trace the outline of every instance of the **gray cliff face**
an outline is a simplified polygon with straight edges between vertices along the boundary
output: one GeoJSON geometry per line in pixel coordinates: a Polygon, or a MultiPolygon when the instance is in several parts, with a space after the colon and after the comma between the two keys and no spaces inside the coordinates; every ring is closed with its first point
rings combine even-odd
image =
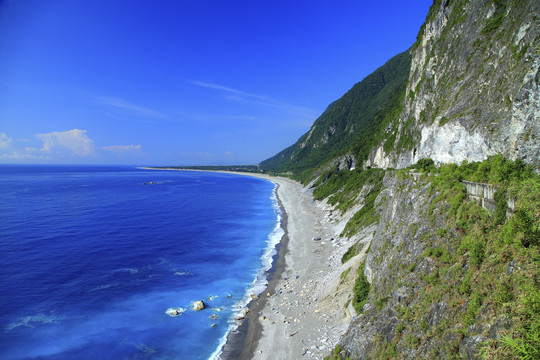
{"type": "MultiPolygon", "coordinates": [[[[364,273],[371,284],[372,289],[368,303],[364,307],[364,312],[353,320],[342,342],[343,347],[353,359],[367,359],[372,357],[381,343],[390,343],[396,340],[396,329],[400,321],[398,313],[400,307],[407,306],[413,301],[414,294],[420,291],[422,284],[409,279],[402,284],[397,274],[402,272],[401,267],[416,263],[418,257],[423,253],[425,245],[417,240],[425,233],[430,231],[422,225],[424,211],[434,199],[429,194],[429,184],[421,180],[417,182],[411,177],[400,178],[390,171],[384,178],[382,191],[376,201],[379,208],[380,220],[367,257],[364,273]]],[[[418,351],[411,352],[403,343],[400,355],[405,358],[420,358],[422,353],[418,351]]],[[[410,277],[417,277],[431,269],[428,261],[411,273],[410,277]]]]}
{"type": "MultiPolygon", "coordinates": [[[[511,301],[506,295],[498,297],[508,285],[516,262],[511,256],[491,257],[484,273],[475,272],[489,238],[480,236],[477,244],[471,241],[481,213],[472,200],[480,202],[485,209],[496,211],[493,186],[484,184],[454,182],[451,187],[468,189],[459,196],[472,199],[460,210],[472,220],[469,230],[454,222],[460,197],[448,198],[448,189],[437,185],[436,175],[415,174],[401,170],[387,170],[375,203],[380,219],[372,236],[365,262],[364,274],[370,284],[369,296],[361,314],[353,318],[341,342],[341,355],[357,359],[449,359],[453,358],[478,359],[480,348],[495,344],[514,325],[508,309],[498,305],[511,301]],[[473,291],[474,281],[479,289],[482,277],[490,282],[483,293],[473,291]],[[471,260],[472,253],[478,250],[479,260],[471,260]]],[[[412,60],[407,85],[395,117],[385,123],[380,143],[373,147],[366,162],[360,157],[354,162],[347,156],[339,156],[315,173],[315,177],[325,176],[324,182],[332,176],[331,170],[351,169],[355,167],[405,168],[427,157],[439,163],[455,163],[481,161],[492,155],[501,154],[510,159],[522,159],[540,172],[540,0],[435,0],[417,41],[411,50],[412,60]]],[[[508,200],[507,218],[512,212],[512,199],[508,200]]],[[[485,234],[486,229],[478,229],[478,234],[485,234]]],[[[367,286],[364,279],[356,284],[367,286]]]]}
{"type": "Polygon", "coordinates": [[[402,148],[393,147],[391,152],[386,153],[381,145],[373,149],[369,159],[363,166],[370,166],[403,168],[417,162],[420,158],[429,158],[442,163],[459,163],[464,160],[481,161],[490,155],[501,153],[512,159],[521,158],[529,163],[538,165],[540,157],[539,141],[540,137],[540,28],[539,24],[540,2],[536,0],[511,1],[471,0],[455,1],[435,1],[417,42],[413,48],[411,69],[404,107],[396,127],[387,131],[396,131],[396,146],[401,137],[410,137],[409,146],[402,148]]]}
{"type": "Polygon", "coordinates": [[[459,356],[466,359],[478,359],[479,342],[500,338],[507,321],[503,313],[497,317],[480,315],[461,335],[456,330],[464,325],[455,322],[456,315],[466,311],[468,302],[456,306],[449,294],[440,294],[435,298],[429,298],[430,279],[436,278],[443,283],[452,272],[465,272],[469,269],[458,263],[450,264],[447,273],[439,272],[436,256],[427,254],[426,250],[444,246],[461,235],[454,230],[442,233],[450,204],[436,201],[439,193],[430,191],[430,179],[425,176],[415,177],[409,174],[388,171],[383,181],[383,189],[376,201],[380,218],[366,259],[364,273],[371,284],[369,299],[361,314],[353,319],[341,343],[347,355],[354,359],[372,359],[387,358],[384,354],[393,345],[396,358],[407,359],[445,359],[459,356]]]}

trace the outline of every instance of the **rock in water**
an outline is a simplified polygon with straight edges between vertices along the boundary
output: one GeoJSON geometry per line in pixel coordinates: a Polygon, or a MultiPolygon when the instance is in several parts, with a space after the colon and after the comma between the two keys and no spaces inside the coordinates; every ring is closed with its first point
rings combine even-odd
{"type": "Polygon", "coordinates": [[[203,301],[195,301],[193,304],[193,310],[197,311],[202,310],[205,308],[205,305],[203,301]]]}
{"type": "Polygon", "coordinates": [[[179,308],[170,308],[166,310],[165,313],[170,316],[173,317],[181,315],[184,310],[185,312],[185,309],[179,308]]]}

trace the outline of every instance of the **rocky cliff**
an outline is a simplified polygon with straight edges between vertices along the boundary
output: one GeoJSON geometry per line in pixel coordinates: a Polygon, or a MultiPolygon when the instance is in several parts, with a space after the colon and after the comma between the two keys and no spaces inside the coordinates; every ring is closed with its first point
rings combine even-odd
{"type": "Polygon", "coordinates": [[[527,162],[538,164],[540,157],[538,142],[540,138],[540,89],[539,85],[540,47],[540,1],[470,0],[443,1],[437,0],[431,8],[425,23],[412,50],[412,61],[403,110],[398,121],[385,130],[396,138],[394,146],[379,145],[373,149],[365,166],[392,167],[401,168],[414,163],[423,158],[431,158],[441,163],[484,160],[489,155],[501,153],[512,159],[521,158],[527,162]]]}
{"type": "Polygon", "coordinates": [[[540,138],[540,1],[533,0],[435,0],[413,46],[406,52],[397,56],[356,85],[340,99],[331,104],[305,135],[295,144],[261,163],[262,168],[270,171],[294,173],[304,182],[318,168],[345,156],[354,159],[355,166],[387,168],[404,168],[424,158],[431,158],[440,163],[460,163],[464,160],[480,161],[491,155],[500,153],[511,159],[520,158],[538,168],[540,161],[538,142],[540,138]]]}
{"type": "MultiPolygon", "coordinates": [[[[477,359],[481,358],[494,359],[533,358],[540,355],[539,327],[540,313],[540,283],[538,278],[540,233],[540,178],[520,161],[512,162],[499,155],[481,163],[470,163],[460,166],[447,165],[429,170],[385,170],[381,185],[365,184],[358,193],[359,213],[369,204],[367,189],[378,188],[377,197],[371,206],[377,212],[375,229],[370,223],[370,234],[359,239],[356,235],[366,233],[363,225],[351,237],[351,247],[343,261],[363,262],[350,299],[356,312],[340,345],[329,359],[477,359]],[[463,177],[499,185],[462,181],[463,177]],[[509,202],[509,187],[517,197],[509,202]],[[517,350],[509,344],[513,341],[525,351],[517,350]],[[485,207],[485,199],[490,200],[490,206],[485,207]]],[[[332,210],[340,220],[339,203],[332,210]]],[[[327,203],[337,194],[343,193],[344,183],[327,203]]],[[[329,187],[330,179],[321,188],[329,187]]],[[[347,227],[356,216],[350,217],[347,227]]]]}
{"type": "Polygon", "coordinates": [[[540,277],[539,273],[540,207],[540,0],[435,0],[413,46],[406,52],[395,57],[332,104],[297,143],[261,164],[261,168],[278,173],[286,172],[305,183],[343,226],[340,236],[350,245],[342,260],[361,264],[349,303],[344,304],[352,318],[348,331],[328,359],[444,358],[451,359],[540,358],[540,277]]]}

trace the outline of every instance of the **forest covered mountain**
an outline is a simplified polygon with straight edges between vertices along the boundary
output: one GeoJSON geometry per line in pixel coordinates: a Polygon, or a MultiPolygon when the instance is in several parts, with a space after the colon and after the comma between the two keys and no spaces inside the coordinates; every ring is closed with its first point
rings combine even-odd
{"type": "Polygon", "coordinates": [[[392,58],[384,65],[355,85],[342,97],[331,104],[315,122],[308,133],[304,134],[295,144],[282,151],[273,157],[264,161],[259,165],[264,169],[279,172],[290,171],[296,173],[308,172],[334,158],[347,153],[354,154],[354,161],[367,160],[370,150],[384,139],[384,132],[385,126],[391,123],[400,112],[406,85],[409,75],[411,60],[410,50],[392,58]]]}

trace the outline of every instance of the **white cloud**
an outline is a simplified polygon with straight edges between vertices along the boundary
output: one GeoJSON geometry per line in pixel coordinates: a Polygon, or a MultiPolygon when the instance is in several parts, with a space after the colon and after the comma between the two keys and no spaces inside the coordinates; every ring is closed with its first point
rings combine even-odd
{"type": "Polygon", "coordinates": [[[69,131],[59,132],[52,132],[44,134],[38,134],[34,136],[43,141],[43,145],[41,149],[42,152],[49,153],[55,150],[58,152],[65,150],[69,151],[72,155],[83,156],[93,155],[94,150],[93,140],[86,135],[86,130],[74,129],[69,131]]]}
{"type": "MultiPolygon", "coordinates": [[[[124,115],[130,116],[134,116],[146,118],[163,119],[169,119],[166,115],[160,112],[135,104],[129,102],[119,98],[113,97],[107,97],[97,96],[93,98],[99,103],[107,106],[111,108],[116,110],[120,110],[124,115]]],[[[107,111],[106,115],[113,118],[118,118],[124,120],[126,120],[125,116],[120,116],[112,114],[107,111]]]]}
{"type": "Polygon", "coordinates": [[[196,86],[219,90],[235,94],[251,97],[262,98],[267,98],[265,97],[260,95],[250,94],[236,89],[221,85],[213,83],[209,83],[200,81],[188,81],[191,83],[196,86]]]}
{"type": "Polygon", "coordinates": [[[299,106],[288,104],[274,99],[265,95],[261,95],[252,93],[249,93],[226,86],[218,84],[199,81],[187,81],[196,86],[220,91],[225,93],[224,98],[234,102],[242,102],[254,104],[262,106],[276,108],[298,115],[309,118],[313,118],[318,114],[315,110],[299,106]]]}
{"type": "Polygon", "coordinates": [[[9,153],[0,154],[0,158],[1,160],[5,160],[11,162],[11,161],[32,160],[50,160],[51,158],[50,156],[46,155],[39,154],[35,155],[35,151],[26,149],[25,150],[19,151],[20,150],[15,150],[9,153]]]}
{"type": "Polygon", "coordinates": [[[16,146],[20,139],[16,139],[14,143],[13,138],[2,132],[0,135],[0,161],[14,162],[20,161],[31,160],[35,160],[48,159],[44,154],[40,153],[38,149],[31,147],[25,147],[22,149],[17,148],[16,146]]]}
{"type": "Polygon", "coordinates": [[[0,149],[5,149],[10,147],[12,140],[12,138],[7,136],[4,132],[0,133],[0,149]]]}
{"type": "Polygon", "coordinates": [[[140,144],[136,145],[117,145],[103,146],[102,149],[106,151],[118,153],[129,153],[140,152],[141,150],[141,146],[140,144]]]}

